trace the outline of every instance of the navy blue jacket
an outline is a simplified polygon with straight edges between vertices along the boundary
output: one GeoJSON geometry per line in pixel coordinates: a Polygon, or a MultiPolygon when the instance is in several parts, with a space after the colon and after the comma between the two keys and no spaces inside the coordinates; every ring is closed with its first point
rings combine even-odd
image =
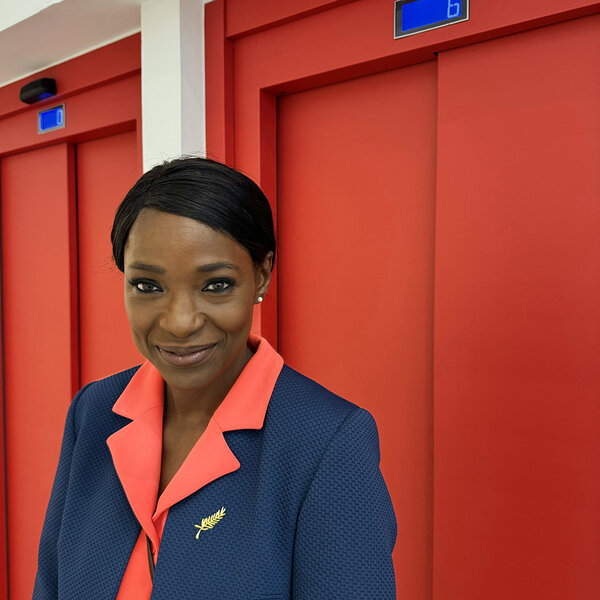
{"type": "MultiPolygon", "coordinates": [[[[391,554],[396,537],[396,525],[390,498],[379,469],[379,448],[376,424],[368,412],[338,397],[285,365],[270,399],[263,429],[225,432],[226,440],[242,467],[212,482],[169,509],[158,556],[152,594],[152,600],[271,600],[282,599],[305,600],[396,600],[391,554]],[[196,538],[194,524],[226,505],[228,514],[210,533],[196,538]]],[[[131,421],[110,410],[137,369],[131,369],[85,386],[74,398],[68,413],[58,468],[42,533],[33,600],[114,600],[140,529],[117,476],[106,441],[108,437],[131,421]]]]}

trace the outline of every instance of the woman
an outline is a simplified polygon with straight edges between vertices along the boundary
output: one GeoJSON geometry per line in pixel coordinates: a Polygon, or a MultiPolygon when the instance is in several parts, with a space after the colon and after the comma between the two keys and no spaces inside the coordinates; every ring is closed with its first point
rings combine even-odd
{"type": "Polygon", "coordinates": [[[265,340],[250,335],[253,308],[268,292],[276,247],[271,212],[265,196],[251,180],[231,168],[207,159],[185,158],[165,163],[144,174],[128,193],[116,213],[112,234],[114,260],[125,277],[125,305],[135,345],[147,361],[143,365],[85,386],[74,399],[68,413],[59,464],[41,538],[34,600],[234,599],[395,599],[391,554],[397,532],[391,502],[380,471],[377,430],[371,415],[289,368],[265,340]]]}

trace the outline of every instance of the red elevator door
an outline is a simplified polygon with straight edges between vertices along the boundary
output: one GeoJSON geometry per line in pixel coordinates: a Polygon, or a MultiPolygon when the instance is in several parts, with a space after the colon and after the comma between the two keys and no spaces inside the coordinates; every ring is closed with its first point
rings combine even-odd
{"type": "Polygon", "coordinates": [[[141,361],[131,341],[122,302],[122,277],[111,263],[110,226],[115,209],[127,189],[137,179],[135,131],[84,143],[78,147],[61,144],[8,157],[1,161],[4,353],[9,577],[11,598],[28,598],[31,593],[37,558],[37,545],[57,461],[65,416],[74,388],[141,361]],[[40,182],[44,182],[45,193],[40,193],[40,182]]]}
{"type": "Polygon", "coordinates": [[[84,143],[77,145],[77,181],[79,260],[80,364],[80,386],[121,370],[127,366],[139,363],[142,359],[133,346],[123,305],[123,277],[113,263],[110,233],[116,207],[139,175],[136,151],[136,133],[133,131],[84,143]]]}
{"type": "Polygon", "coordinates": [[[400,540],[411,539],[411,545],[397,544],[395,555],[396,568],[426,584],[422,567],[430,553],[432,476],[431,451],[432,440],[433,274],[435,203],[437,65],[434,61],[292,95],[278,100],[278,228],[280,244],[279,265],[279,347],[287,362],[341,395],[372,411],[380,429],[382,460],[381,467],[394,502],[400,540]]]}

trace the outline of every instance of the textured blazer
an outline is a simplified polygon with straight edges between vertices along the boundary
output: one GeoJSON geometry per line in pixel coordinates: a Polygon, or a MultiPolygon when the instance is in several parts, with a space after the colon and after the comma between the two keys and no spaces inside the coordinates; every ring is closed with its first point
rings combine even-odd
{"type": "MultiPolygon", "coordinates": [[[[151,598],[155,600],[294,600],[359,599],[396,600],[392,554],[397,531],[391,500],[379,469],[379,448],[376,424],[368,412],[337,396],[285,365],[275,385],[262,429],[225,432],[225,440],[241,464],[240,469],[216,479],[170,509],[162,536],[151,598]],[[224,505],[228,512],[207,535],[197,536],[194,524],[224,505]]],[[[135,368],[87,385],[75,397],[68,412],[60,458],[42,533],[33,600],[114,600],[140,529],[118,477],[105,440],[131,421],[110,410],[135,372],[135,368]]]]}

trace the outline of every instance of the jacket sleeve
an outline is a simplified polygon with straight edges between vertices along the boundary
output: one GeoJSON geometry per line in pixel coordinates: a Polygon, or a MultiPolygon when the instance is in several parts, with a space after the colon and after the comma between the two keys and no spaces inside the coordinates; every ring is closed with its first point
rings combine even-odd
{"type": "Polygon", "coordinates": [[[58,580],[57,547],[58,539],[61,527],[64,505],[69,483],[72,456],[76,440],[74,419],[77,402],[87,385],[76,394],[68,410],[58,465],[44,522],[38,553],[38,564],[32,600],[56,600],[58,596],[58,580]]]}
{"type": "Polygon", "coordinates": [[[396,537],[396,522],[389,494],[379,468],[379,441],[375,421],[367,411],[357,408],[348,416],[331,441],[321,461],[299,514],[294,552],[292,591],[292,600],[313,600],[317,598],[324,600],[396,600],[394,572],[391,555],[396,537]]]}

